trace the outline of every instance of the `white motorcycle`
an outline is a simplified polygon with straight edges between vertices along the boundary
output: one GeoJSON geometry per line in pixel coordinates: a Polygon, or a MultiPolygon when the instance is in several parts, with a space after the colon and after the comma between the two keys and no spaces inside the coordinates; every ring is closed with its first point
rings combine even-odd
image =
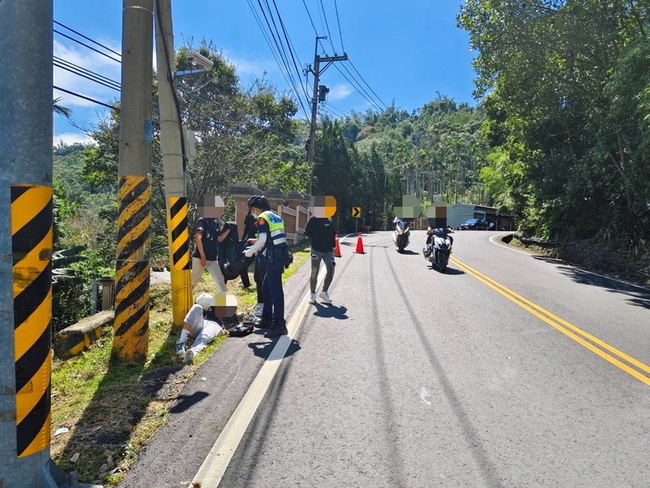
{"type": "Polygon", "coordinates": [[[398,252],[403,253],[405,249],[409,243],[410,233],[410,229],[407,223],[399,219],[395,224],[395,229],[393,237],[394,242],[397,248],[398,252]]]}

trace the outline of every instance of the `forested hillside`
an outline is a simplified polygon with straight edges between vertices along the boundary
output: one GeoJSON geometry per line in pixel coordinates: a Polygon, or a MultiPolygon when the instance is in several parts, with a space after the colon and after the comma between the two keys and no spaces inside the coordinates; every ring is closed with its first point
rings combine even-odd
{"type": "Polygon", "coordinates": [[[647,250],[650,238],[650,8],[648,1],[542,0],[519,2],[484,0],[467,0],[458,23],[470,33],[472,48],[476,50],[476,90],[488,118],[482,130],[489,146],[488,165],[481,174],[494,201],[513,210],[519,217],[522,228],[530,233],[551,238],[590,238],[620,244],[625,248],[637,251],[647,250]]]}

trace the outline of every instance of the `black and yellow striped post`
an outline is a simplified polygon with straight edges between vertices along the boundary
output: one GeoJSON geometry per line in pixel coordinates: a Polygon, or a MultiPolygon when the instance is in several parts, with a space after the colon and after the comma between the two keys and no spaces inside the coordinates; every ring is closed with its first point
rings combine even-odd
{"type": "Polygon", "coordinates": [[[14,322],[14,349],[16,396],[16,452],[18,459],[49,448],[51,425],[50,421],[51,335],[52,302],[51,261],[53,240],[52,211],[52,188],[44,186],[11,185],[11,219],[14,322]]]}
{"type": "Polygon", "coordinates": [[[115,281],[116,285],[114,331],[114,349],[118,356],[124,359],[136,359],[146,355],[148,347],[150,266],[149,258],[151,213],[150,205],[151,195],[150,181],[148,177],[125,176],[120,178],[118,193],[119,204],[116,273],[115,281]]]}
{"type": "Polygon", "coordinates": [[[182,326],[185,317],[192,303],[191,268],[190,245],[190,237],[188,225],[188,200],[184,197],[173,197],[169,198],[168,223],[169,245],[171,260],[171,282],[173,321],[173,326],[182,326]]]}
{"type": "Polygon", "coordinates": [[[152,98],[153,76],[152,63],[153,51],[153,0],[123,0],[121,103],[120,124],[118,199],[119,208],[116,276],[114,335],[114,354],[125,360],[137,360],[145,357],[148,349],[149,315],[151,194],[149,174],[151,169],[153,129],[152,117],[152,98]]]}

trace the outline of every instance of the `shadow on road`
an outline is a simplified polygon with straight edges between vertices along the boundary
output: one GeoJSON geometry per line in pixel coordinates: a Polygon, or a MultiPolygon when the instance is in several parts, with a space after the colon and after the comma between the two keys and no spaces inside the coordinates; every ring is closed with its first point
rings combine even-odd
{"type": "Polygon", "coordinates": [[[427,265],[428,269],[438,274],[445,275],[464,275],[465,273],[464,271],[454,268],[448,266],[443,273],[441,273],[430,265],[427,265]]]}
{"type": "Polygon", "coordinates": [[[330,318],[334,318],[340,320],[344,320],[348,318],[347,311],[348,309],[345,307],[341,307],[329,304],[323,305],[319,303],[314,304],[316,311],[312,314],[319,317],[330,318]]]}
{"type": "Polygon", "coordinates": [[[180,413],[185,411],[194,406],[209,396],[208,392],[201,391],[197,391],[190,395],[184,395],[182,394],[177,396],[176,404],[171,408],[170,407],[169,412],[174,413],[180,413]]]}
{"type": "Polygon", "coordinates": [[[406,249],[400,254],[405,255],[413,255],[420,256],[420,253],[417,252],[409,249],[406,249]]]}
{"type": "Polygon", "coordinates": [[[650,309],[650,289],[642,285],[638,285],[622,281],[570,266],[559,260],[541,256],[535,256],[535,259],[542,260],[554,265],[564,274],[572,279],[577,283],[592,286],[596,286],[605,289],[610,292],[622,294],[627,296],[630,303],[634,305],[650,309]]]}
{"type": "MultiPolygon", "coordinates": [[[[247,345],[253,352],[256,356],[266,360],[269,356],[279,338],[274,338],[268,340],[264,342],[252,342],[247,345]]],[[[284,357],[287,357],[292,355],[301,349],[299,342],[294,339],[292,339],[290,344],[284,357]]]]}

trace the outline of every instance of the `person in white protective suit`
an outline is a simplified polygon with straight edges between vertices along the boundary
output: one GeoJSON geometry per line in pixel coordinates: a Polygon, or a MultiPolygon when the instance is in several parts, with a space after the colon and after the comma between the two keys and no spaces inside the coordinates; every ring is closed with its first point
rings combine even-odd
{"type": "Polygon", "coordinates": [[[196,355],[200,352],[219,335],[228,333],[228,331],[224,328],[220,319],[214,315],[215,300],[213,296],[207,293],[202,293],[197,297],[194,305],[192,306],[184,319],[183,327],[178,341],[176,344],[176,354],[183,357],[183,363],[187,363],[192,361],[196,355]],[[195,339],[191,348],[185,350],[185,344],[188,338],[195,339]]]}

